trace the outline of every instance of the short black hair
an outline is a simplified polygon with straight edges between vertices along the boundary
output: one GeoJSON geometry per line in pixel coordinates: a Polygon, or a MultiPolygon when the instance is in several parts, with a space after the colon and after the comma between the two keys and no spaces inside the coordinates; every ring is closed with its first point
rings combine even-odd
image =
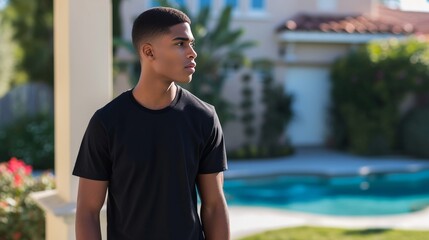
{"type": "Polygon", "coordinates": [[[191,20],[186,14],[179,10],[173,8],[165,7],[156,7],[145,11],[138,16],[135,20],[133,24],[132,31],[132,40],[134,47],[137,52],[140,42],[144,39],[148,39],[152,37],[160,34],[164,34],[169,32],[171,27],[177,24],[183,23],[187,23],[191,24],[191,20]]]}

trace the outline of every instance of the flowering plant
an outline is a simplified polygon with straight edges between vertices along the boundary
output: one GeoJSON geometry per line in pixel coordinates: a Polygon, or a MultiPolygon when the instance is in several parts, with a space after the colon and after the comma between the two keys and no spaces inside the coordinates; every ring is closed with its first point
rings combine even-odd
{"type": "Polygon", "coordinates": [[[32,167],[24,163],[23,161],[16,158],[12,158],[7,162],[0,163],[0,240],[23,240],[30,239],[35,240],[44,239],[45,231],[45,219],[43,211],[36,205],[34,201],[29,198],[30,192],[40,191],[54,188],[54,179],[52,174],[48,173],[44,173],[37,178],[32,176],[32,167]]]}

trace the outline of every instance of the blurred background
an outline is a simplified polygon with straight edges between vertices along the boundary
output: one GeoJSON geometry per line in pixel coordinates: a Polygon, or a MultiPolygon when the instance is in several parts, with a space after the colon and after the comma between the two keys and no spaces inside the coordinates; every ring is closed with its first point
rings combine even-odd
{"type": "MultiPolygon", "coordinates": [[[[112,13],[113,97],[134,86],[139,78],[139,64],[131,43],[132,20],[144,10],[156,6],[171,6],[182,9],[191,17],[196,46],[198,67],[191,83],[183,86],[199,97],[215,106],[223,126],[230,161],[266,160],[293,156],[301,149],[327,149],[362,156],[381,156],[398,155],[422,159],[429,159],[429,39],[429,2],[425,0],[287,0],[283,1],[269,0],[112,0],[112,13]]],[[[35,174],[54,169],[54,117],[53,0],[0,0],[0,161],[10,165],[12,159],[22,160],[22,167],[31,166],[35,174]]],[[[10,189],[5,185],[0,189],[4,199],[10,189]]],[[[54,188],[51,181],[46,188],[54,188]]]]}

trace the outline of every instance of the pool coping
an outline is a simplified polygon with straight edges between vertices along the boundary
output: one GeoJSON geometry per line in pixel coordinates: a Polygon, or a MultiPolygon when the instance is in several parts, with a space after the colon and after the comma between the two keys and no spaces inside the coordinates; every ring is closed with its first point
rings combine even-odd
{"type": "MultiPolygon", "coordinates": [[[[324,149],[299,149],[295,155],[272,159],[246,160],[229,160],[229,170],[224,173],[225,179],[261,177],[277,175],[312,175],[329,177],[334,176],[367,176],[373,174],[402,173],[411,173],[429,169],[429,160],[418,159],[400,156],[365,157],[324,149]]],[[[263,207],[239,206],[229,206],[232,239],[235,239],[260,232],[287,227],[304,226],[316,226],[350,228],[382,228],[416,230],[429,230],[429,208],[406,214],[371,216],[336,216],[298,212],[288,210],[263,207]]]]}
{"type": "Polygon", "coordinates": [[[291,156],[282,157],[270,159],[244,160],[230,160],[228,164],[230,168],[224,173],[225,179],[244,178],[279,175],[311,175],[331,177],[332,176],[365,176],[373,174],[402,173],[411,173],[420,171],[429,170],[429,160],[418,159],[401,156],[365,157],[339,152],[323,149],[317,149],[315,150],[302,150],[291,156]]]}

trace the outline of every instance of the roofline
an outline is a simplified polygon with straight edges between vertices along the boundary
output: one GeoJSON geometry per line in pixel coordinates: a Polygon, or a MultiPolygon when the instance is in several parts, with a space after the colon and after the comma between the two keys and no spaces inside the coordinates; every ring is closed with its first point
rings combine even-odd
{"type": "Polygon", "coordinates": [[[277,39],[281,42],[291,42],[314,43],[344,43],[353,44],[366,43],[372,40],[386,38],[405,38],[408,36],[403,34],[383,33],[347,33],[322,32],[292,31],[286,31],[288,32],[277,33],[277,39]]]}

